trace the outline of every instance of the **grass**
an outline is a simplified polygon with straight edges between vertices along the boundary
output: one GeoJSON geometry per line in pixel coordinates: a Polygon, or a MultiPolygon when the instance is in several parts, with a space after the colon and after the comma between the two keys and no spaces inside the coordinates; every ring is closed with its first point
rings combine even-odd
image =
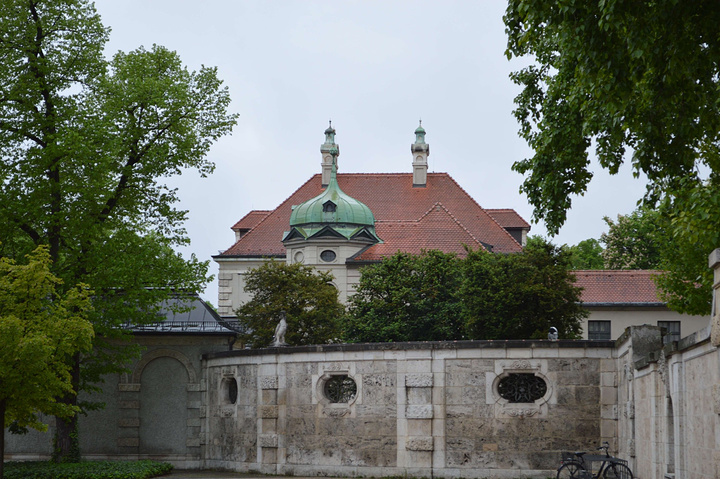
{"type": "Polygon", "coordinates": [[[105,462],[55,463],[49,462],[8,462],[4,464],[4,479],[146,479],[169,473],[173,468],[172,464],[152,461],[140,461],[112,462],[105,462]]]}

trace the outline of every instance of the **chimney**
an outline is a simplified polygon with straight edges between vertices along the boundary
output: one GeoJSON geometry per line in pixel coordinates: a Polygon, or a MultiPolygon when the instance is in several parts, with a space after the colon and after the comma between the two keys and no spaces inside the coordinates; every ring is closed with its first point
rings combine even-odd
{"type": "Polygon", "coordinates": [[[420,119],[420,124],[415,131],[416,138],[415,143],[411,145],[411,150],[413,157],[413,187],[426,187],[427,183],[428,158],[429,154],[429,146],[425,141],[425,136],[426,132],[422,126],[422,122],[420,119]]]}
{"type": "Polygon", "coordinates": [[[321,167],[322,169],[322,186],[326,188],[330,181],[333,163],[333,157],[332,152],[334,148],[336,152],[336,156],[339,156],[339,146],[335,144],[335,137],[336,131],[332,127],[331,120],[329,126],[325,131],[325,142],[322,144],[320,149],[322,157],[321,167]]]}

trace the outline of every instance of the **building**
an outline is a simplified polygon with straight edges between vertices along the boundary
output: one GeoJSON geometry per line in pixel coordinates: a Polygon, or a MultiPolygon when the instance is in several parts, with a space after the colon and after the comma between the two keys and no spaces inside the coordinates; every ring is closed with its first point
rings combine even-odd
{"type": "Polygon", "coordinates": [[[666,303],[660,299],[653,277],[658,272],[646,270],[580,270],[575,272],[577,280],[576,285],[583,288],[581,299],[585,308],[589,311],[589,316],[583,323],[583,339],[608,340],[617,338],[629,327],[647,324],[667,329],[666,341],[677,341],[704,328],[709,324],[710,316],[694,316],[681,314],[669,309],[666,303]]]}
{"type": "MultiPolygon", "coordinates": [[[[236,309],[251,298],[244,290],[244,273],[268,260],[299,262],[333,273],[341,301],[345,302],[359,280],[361,266],[378,261],[399,251],[417,254],[424,250],[435,249],[464,255],[466,247],[506,253],[521,251],[531,226],[512,209],[483,209],[448,173],[428,173],[429,146],[425,140],[426,132],[421,124],[415,131],[415,142],[411,145],[412,173],[340,174],[338,170],[339,147],[335,141],[336,131],[330,126],[325,132],[325,141],[321,146],[321,173],[314,175],[275,209],[250,211],[234,225],[235,243],[213,259],[219,264],[219,312],[221,316],[233,316],[236,309]]],[[[660,300],[650,271],[577,271],[578,286],[584,287],[582,300],[591,315],[583,325],[584,339],[616,339],[628,326],[650,324],[667,328],[674,339],[696,332],[708,324],[709,317],[681,315],[672,311],[660,300]]]]}
{"type": "Polygon", "coordinates": [[[433,249],[464,254],[465,246],[496,252],[520,252],[531,227],[513,209],[483,209],[448,173],[428,173],[429,146],[425,140],[426,131],[420,125],[415,131],[416,141],[411,145],[412,173],[387,173],[365,174],[338,173],[339,146],[335,142],[335,130],[330,126],[325,132],[325,141],[320,148],[322,173],[314,175],[274,210],[255,210],[248,213],[233,226],[236,241],[231,247],[213,258],[219,265],[219,313],[230,317],[240,305],[249,299],[244,290],[243,274],[269,260],[299,262],[333,273],[341,301],[345,302],[359,280],[359,269],[364,265],[378,261],[399,251],[418,254],[423,250],[433,249]]]}

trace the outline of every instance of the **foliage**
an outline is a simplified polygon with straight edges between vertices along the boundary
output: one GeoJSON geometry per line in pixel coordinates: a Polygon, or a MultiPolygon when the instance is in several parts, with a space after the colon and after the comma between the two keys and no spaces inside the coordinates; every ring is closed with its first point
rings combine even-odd
{"type": "Polygon", "coordinates": [[[573,285],[575,278],[569,270],[570,254],[563,248],[555,246],[539,237],[531,237],[523,251],[516,254],[494,254],[481,250],[469,252],[463,266],[465,279],[461,291],[465,313],[465,328],[469,339],[545,339],[551,326],[557,327],[560,338],[567,339],[578,338],[581,331],[580,321],[588,315],[579,303],[581,289],[573,285]]]}
{"type": "Polygon", "coordinates": [[[172,464],[146,460],[132,462],[85,462],[70,464],[56,464],[48,462],[10,462],[6,464],[6,474],[5,479],[138,479],[145,479],[165,475],[171,472],[173,468],[172,464]]]}
{"type": "Polygon", "coordinates": [[[534,219],[544,220],[550,232],[555,233],[564,222],[574,194],[583,194],[593,175],[589,169],[588,150],[593,144],[600,165],[614,175],[629,156],[635,176],[645,175],[648,180],[645,206],[663,209],[663,219],[669,220],[667,234],[677,248],[662,265],[668,272],[658,282],[671,307],[684,313],[709,313],[710,283],[706,260],[709,253],[719,245],[720,205],[720,78],[720,37],[716,34],[720,15],[720,4],[714,0],[650,2],[630,2],[579,0],[553,1],[510,0],[504,19],[508,36],[507,56],[533,56],[535,63],[513,74],[512,79],[524,88],[516,100],[515,115],[521,125],[520,133],[534,150],[534,157],[516,162],[512,168],[527,175],[522,188],[535,208],[534,219]]]}
{"type": "MultiPolygon", "coordinates": [[[[8,0],[0,3],[0,225],[0,255],[19,259],[40,244],[48,244],[53,273],[64,281],[59,287],[61,293],[82,281],[95,291],[92,320],[96,333],[94,352],[75,362],[74,380],[77,388],[92,390],[102,374],[118,371],[134,352],[133,348],[111,347],[121,335],[121,324],[154,321],[160,304],[175,290],[200,291],[208,278],[206,262],[180,257],[171,247],[189,242],[182,225],[187,212],[176,208],[177,191],[167,186],[163,179],[193,168],[203,176],[213,171],[213,164],[204,158],[213,142],[230,131],[237,117],[227,113],[230,97],[212,67],[190,73],[181,63],[176,53],[159,46],[117,54],[109,61],[103,53],[109,34],[89,0],[8,0]]],[[[74,421],[58,421],[59,447],[67,452],[74,421]]],[[[65,400],[75,404],[74,393],[65,400]]]]}
{"type": "MultiPolygon", "coordinates": [[[[504,19],[508,36],[507,56],[531,56],[535,63],[511,75],[512,79],[524,89],[517,98],[515,114],[521,125],[520,133],[534,150],[534,157],[514,163],[513,169],[528,174],[522,188],[535,208],[534,219],[543,219],[552,234],[563,224],[571,204],[570,195],[584,193],[592,177],[587,152],[593,143],[600,165],[614,175],[629,154],[635,176],[642,173],[648,177],[647,200],[651,203],[667,195],[673,196],[687,182],[700,186],[700,171],[710,170],[713,179],[720,170],[720,62],[720,37],[716,35],[720,14],[720,4],[713,0],[650,2],[627,2],[583,0],[551,1],[510,0],[504,19]]],[[[704,184],[714,197],[719,194],[716,184],[704,184]]]]}
{"type": "MultiPolygon", "coordinates": [[[[82,285],[58,293],[62,281],[50,272],[50,258],[46,247],[39,247],[27,256],[28,264],[18,264],[9,258],[0,258],[0,336],[2,343],[0,350],[0,439],[4,438],[6,424],[12,424],[14,429],[30,427],[45,431],[48,427],[39,420],[38,413],[66,416],[74,414],[78,409],[57,400],[67,394],[73,392],[70,359],[79,352],[90,349],[93,335],[92,325],[87,319],[91,309],[90,292],[82,285]]],[[[0,440],[0,478],[3,472],[2,463],[4,440],[0,440]]]]}
{"type": "Polygon", "coordinates": [[[573,286],[574,278],[568,271],[570,255],[565,249],[556,247],[539,238],[532,237],[523,252],[514,254],[494,254],[483,250],[469,251],[465,259],[435,251],[427,251],[418,256],[405,253],[399,253],[363,270],[356,294],[352,296],[345,334],[345,340],[370,342],[478,339],[517,339],[546,338],[550,326],[556,326],[562,338],[574,338],[580,333],[580,320],[587,314],[579,305],[580,289],[573,286]]]}
{"type": "Polygon", "coordinates": [[[344,339],[350,342],[388,342],[463,339],[463,333],[460,299],[457,294],[462,281],[459,259],[454,255],[432,250],[419,255],[399,252],[377,264],[363,268],[355,294],[350,298],[349,313],[345,326],[344,339]]]}
{"type": "Polygon", "coordinates": [[[608,226],[608,232],[601,235],[601,240],[606,246],[603,255],[607,269],[660,269],[662,246],[664,242],[665,230],[662,216],[659,211],[646,208],[639,208],[629,215],[618,215],[616,222],[606,216],[604,220],[608,226]]]}
{"type": "Polygon", "coordinates": [[[570,268],[574,270],[584,270],[603,269],[605,265],[603,257],[604,250],[598,239],[590,238],[579,242],[577,245],[567,247],[570,257],[570,268]]]}
{"type": "Polygon", "coordinates": [[[289,265],[283,262],[269,261],[261,266],[251,270],[245,276],[245,291],[252,294],[252,299],[239,307],[237,313],[240,325],[246,332],[238,336],[242,341],[256,347],[264,347],[270,344],[282,311],[286,313],[287,327],[286,342],[291,345],[323,344],[337,340],[340,334],[339,321],[344,313],[344,307],[338,300],[338,290],[332,285],[333,275],[327,272],[317,271],[310,267],[297,263],[289,265]]]}
{"type": "Polygon", "coordinates": [[[664,224],[668,225],[661,244],[661,268],[665,271],[656,279],[663,300],[667,301],[670,308],[687,314],[702,315],[709,315],[711,311],[713,272],[708,266],[708,254],[720,245],[720,196],[713,192],[714,188],[688,181],[681,189],[681,193],[665,200],[661,206],[660,215],[664,224]]]}

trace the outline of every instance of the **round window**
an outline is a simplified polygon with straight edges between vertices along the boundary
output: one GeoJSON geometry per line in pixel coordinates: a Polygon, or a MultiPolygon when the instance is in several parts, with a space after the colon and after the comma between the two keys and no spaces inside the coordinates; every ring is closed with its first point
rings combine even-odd
{"type": "Polygon", "coordinates": [[[547,385],[543,379],[531,373],[512,373],[499,381],[498,386],[498,392],[501,397],[511,403],[532,403],[544,397],[547,391],[547,385]]]}
{"type": "Polygon", "coordinates": [[[324,262],[331,262],[335,260],[336,258],[336,254],[334,251],[330,250],[325,250],[321,252],[320,257],[324,262]]]}
{"type": "Polygon", "coordinates": [[[295,263],[302,263],[304,259],[304,255],[302,251],[299,251],[295,253],[294,258],[295,263]]]}
{"type": "Polygon", "coordinates": [[[331,403],[348,403],[354,399],[357,393],[357,385],[353,379],[346,375],[334,375],[327,380],[324,386],[324,394],[331,403]]]}
{"type": "Polygon", "coordinates": [[[222,382],[223,397],[225,404],[234,404],[237,402],[238,394],[238,386],[236,378],[224,378],[222,382]]]}

